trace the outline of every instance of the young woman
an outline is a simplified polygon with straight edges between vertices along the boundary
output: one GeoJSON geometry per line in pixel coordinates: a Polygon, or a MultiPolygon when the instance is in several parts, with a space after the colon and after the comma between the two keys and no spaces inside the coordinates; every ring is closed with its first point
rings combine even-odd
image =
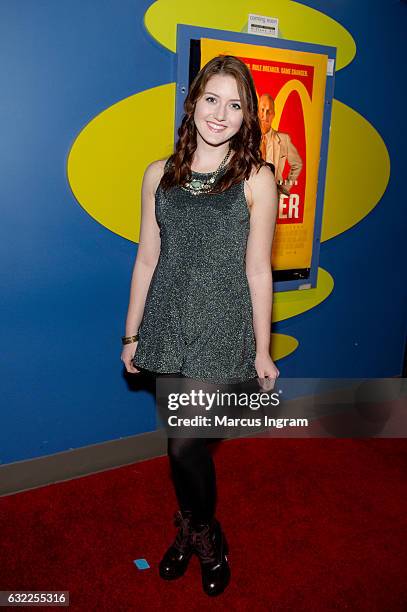
{"type": "MultiPolygon", "coordinates": [[[[143,370],[156,376],[176,376],[183,380],[234,385],[266,378],[275,379],[280,374],[270,356],[272,293],[271,251],[277,211],[277,190],[273,173],[261,158],[259,147],[261,139],[256,92],[249,68],[234,56],[218,56],[207,63],[194,79],[184,105],[185,112],[174,154],[169,159],[155,161],[146,168],[142,188],[142,215],[140,241],[132,278],[122,359],[128,372],[137,373],[143,370]]],[[[184,573],[193,552],[200,558],[203,589],[209,595],[217,595],[224,590],[230,579],[226,538],[215,515],[216,483],[214,463],[205,439],[168,437],[168,452],[175,489],[180,508],[175,514],[178,535],[160,562],[160,576],[166,579],[178,578],[184,573]]]]}

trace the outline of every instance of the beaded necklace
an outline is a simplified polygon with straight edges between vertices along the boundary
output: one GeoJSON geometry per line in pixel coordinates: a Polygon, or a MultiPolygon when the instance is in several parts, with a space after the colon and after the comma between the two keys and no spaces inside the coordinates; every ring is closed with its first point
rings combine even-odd
{"type": "Polygon", "coordinates": [[[216,170],[212,173],[205,173],[210,175],[210,179],[202,179],[194,178],[188,182],[183,185],[179,185],[182,189],[194,195],[197,195],[210,192],[218,176],[221,171],[226,165],[228,161],[232,151],[230,147],[226,155],[216,170]]]}

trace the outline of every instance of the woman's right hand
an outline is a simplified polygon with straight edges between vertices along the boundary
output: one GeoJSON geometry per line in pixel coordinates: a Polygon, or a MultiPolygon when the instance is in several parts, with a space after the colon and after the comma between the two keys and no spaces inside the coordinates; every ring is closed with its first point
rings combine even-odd
{"type": "Polygon", "coordinates": [[[123,351],[122,349],[121,359],[124,364],[128,373],[138,373],[141,371],[133,365],[132,360],[134,357],[137,349],[138,341],[123,345],[123,351]]]}

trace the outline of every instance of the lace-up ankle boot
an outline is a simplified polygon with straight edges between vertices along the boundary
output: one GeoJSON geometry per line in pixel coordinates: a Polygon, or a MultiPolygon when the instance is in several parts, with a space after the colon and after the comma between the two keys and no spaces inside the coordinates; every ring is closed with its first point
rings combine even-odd
{"type": "Polygon", "coordinates": [[[213,596],[221,594],[229,583],[231,574],[227,556],[228,550],[228,545],[224,534],[218,521],[214,519],[209,523],[193,523],[191,539],[192,546],[200,561],[203,591],[208,595],[213,596]]]}
{"type": "Polygon", "coordinates": [[[171,580],[181,577],[185,572],[193,552],[191,544],[191,525],[192,515],[191,511],[184,511],[178,510],[174,515],[174,523],[179,529],[175,540],[165,553],[159,565],[159,574],[164,579],[171,580]]]}

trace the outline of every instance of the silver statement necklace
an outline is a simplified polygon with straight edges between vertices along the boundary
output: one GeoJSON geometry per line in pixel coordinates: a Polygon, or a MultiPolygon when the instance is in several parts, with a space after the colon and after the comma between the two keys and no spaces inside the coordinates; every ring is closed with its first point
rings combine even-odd
{"type": "Polygon", "coordinates": [[[214,172],[210,173],[204,173],[209,175],[211,177],[207,179],[192,178],[193,179],[181,186],[181,188],[190,193],[197,195],[210,192],[220,172],[224,168],[228,161],[231,154],[231,149],[230,146],[226,155],[218,167],[214,172]]]}

